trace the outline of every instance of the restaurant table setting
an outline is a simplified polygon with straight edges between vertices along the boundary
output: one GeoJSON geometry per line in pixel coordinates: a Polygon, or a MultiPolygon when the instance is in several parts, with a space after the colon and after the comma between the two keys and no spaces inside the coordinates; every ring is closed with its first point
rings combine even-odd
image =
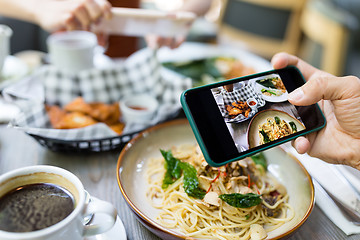
{"type": "Polygon", "coordinates": [[[30,76],[3,90],[5,100],[17,104],[22,110],[21,114],[10,122],[10,126],[26,132],[51,149],[56,151],[58,146],[52,143],[52,140],[60,140],[65,145],[69,141],[68,150],[82,150],[99,151],[113,149],[126,142],[138,131],[174,116],[180,109],[179,97],[182,91],[192,86],[190,79],[176,76],[167,77],[166,73],[164,74],[156,57],[156,51],[149,49],[144,49],[140,52],[134,54],[122,62],[103,69],[93,68],[82,70],[75,74],[52,65],[46,65],[41,67],[30,76]],[[109,103],[126,101],[127,96],[141,95],[145,94],[155,99],[158,105],[153,115],[146,121],[139,115],[138,120],[125,122],[125,128],[120,136],[105,124],[101,123],[78,129],[51,129],[49,119],[45,105],[54,105],[63,106],[79,96],[83,98],[85,102],[100,102],[109,103]],[[92,143],[86,143],[87,139],[92,143]],[[75,147],[75,141],[79,142],[75,147]],[[98,143],[93,141],[99,139],[98,143]]]}
{"type": "MultiPolygon", "coordinates": [[[[81,181],[93,200],[101,199],[112,203],[118,211],[112,227],[104,233],[83,238],[87,240],[134,239],[186,239],[183,234],[159,225],[154,219],[157,212],[146,201],[147,184],[145,180],[144,173],[149,156],[159,156],[159,148],[167,148],[184,142],[197,144],[186,119],[171,120],[182,112],[178,97],[185,90],[197,84],[194,79],[162,66],[166,63],[191,61],[221,56],[235,58],[243,63],[244,75],[251,69],[255,72],[270,70],[271,66],[269,62],[245,50],[222,46],[187,42],[176,49],[162,48],[156,51],[147,48],[141,49],[125,60],[119,62],[107,61],[106,67],[100,67],[92,63],[81,70],[64,70],[52,64],[41,66],[28,75],[12,82],[1,90],[5,102],[0,102],[1,112],[7,111],[3,122],[10,121],[8,127],[0,127],[0,174],[26,166],[39,165],[55,165],[73,172],[81,181]],[[45,105],[57,105],[62,107],[80,95],[85,102],[122,103],[130,96],[148,95],[155,99],[156,112],[145,122],[136,121],[126,121],[122,134],[118,135],[105,124],[101,123],[78,129],[52,129],[45,105]]],[[[269,233],[269,237],[275,239],[286,237],[293,239],[359,239],[360,227],[347,220],[321,189],[325,188],[350,207],[359,212],[360,199],[355,190],[360,191],[360,177],[357,171],[342,167],[326,165],[306,155],[299,155],[289,144],[265,151],[270,163],[270,171],[285,184],[290,194],[290,202],[295,206],[296,212],[294,219],[278,230],[269,233]],[[343,175],[347,176],[344,181],[343,175]]],[[[265,100],[258,94],[252,92],[253,88],[239,95],[255,99],[259,107],[264,106],[265,100]]],[[[93,224],[106,221],[100,214],[90,217],[93,224]]]]}

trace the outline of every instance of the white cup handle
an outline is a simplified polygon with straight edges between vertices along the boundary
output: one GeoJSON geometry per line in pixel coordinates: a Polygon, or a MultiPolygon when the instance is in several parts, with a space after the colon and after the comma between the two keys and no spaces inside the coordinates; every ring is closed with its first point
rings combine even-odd
{"type": "Polygon", "coordinates": [[[107,231],[112,228],[112,227],[115,223],[117,216],[117,211],[111,203],[97,199],[97,198],[92,197],[85,210],[84,215],[88,215],[93,214],[95,218],[97,214],[104,216],[104,219],[102,216],[101,221],[101,222],[94,224],[85,225],[84,227],[83,236],[85,237],[103,233],[107,231]]]}

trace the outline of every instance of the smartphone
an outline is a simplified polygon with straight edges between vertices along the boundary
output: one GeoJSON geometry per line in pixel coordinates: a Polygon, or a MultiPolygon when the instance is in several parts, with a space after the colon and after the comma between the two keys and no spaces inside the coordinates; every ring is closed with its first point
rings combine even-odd
{"type": "Polygon", "coordinates": [[[274,70],[224,81],[186,90],[181,94],[181,101],[185,114],[189,121],[198,143],[208,164],[217,167],[246,157],[286,142],[306,134],[319,130],[325,126],[326,122],[324,115],[317,104],[306,106],[294,106],[287,99],[288,93],[303,85],[305,81],[300,71],[296,67],[290,66],[282,69],[274,70]]]}
{"type": "Polygon", "coordinates": [[[145,36],[149,34],[153,34],[165,37],[181,37],[186,36],[193,22],[196,18],[195,14],[191,12],[180,11],[175,13],[170,14],[163,11],[149,9],[121,8],[114,7],[111,9],[112,17],[110,20],[102,19],[99,24],[92,26],[92,31],[118,35],[137,36],[145,36]]]}

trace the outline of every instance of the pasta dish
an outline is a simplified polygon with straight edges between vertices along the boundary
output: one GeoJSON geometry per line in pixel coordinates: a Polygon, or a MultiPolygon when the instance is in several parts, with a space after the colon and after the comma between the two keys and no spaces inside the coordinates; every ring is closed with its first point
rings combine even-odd
{"type": "Polygon", "coordinates": [[[271,117],[267,118],[265,123],[261,124],[258,129],[259,131],[260,145],[266,143],[267,143],[297,132],[297,128],[294,122],[289,122],[288,124],[285,120],[281,120],[279,117],[275,116],[276,117],[271,117]]]}
{"type": "Polygon", "coordinates": [[[200,150],[197,145],[182,145],[177,147],[172,147],[169,151],[160,150],[163,157],[149,159],[145,175],[149,185],[146,195],[153,207],[157,208],[160,212],[156,219],[159,224],[167,228],[173,229],[181,232],[190,238],[217,239],[265,239],[268,233],[294,218],[294,210],[288,203],[288,195],[285,187],[278,183],[267,171],[266,160],[262,154],[231,163],[219,168],[212,167],[206,163],[200,150]]]}

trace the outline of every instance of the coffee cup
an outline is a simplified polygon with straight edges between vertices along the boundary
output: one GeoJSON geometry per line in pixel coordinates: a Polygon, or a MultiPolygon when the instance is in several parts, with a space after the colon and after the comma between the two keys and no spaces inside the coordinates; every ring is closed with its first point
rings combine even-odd
{"type": "Polygon", "coordinates": [[[10,53],[10,39],[13,33],[13,32],[10,27],[9,27],[6,25],[0,24],[0,82],[1,80],[2,72],[5,61],[7,57],[10,53]]]}
{"type": "Polygon", "coordinates": [[[60,239],[83,240],[85,237],[102,233],[110,229],[115,223],[117,214],[116,210],[110,203],[94,198],[87,202],[87,194],[80,180],[72,173],[64,169],[58,167],[43,165],[38,166],[31,166],[18,169],[11,171],[0,176],[0,239],[5,240],[56,240],[60,239]],[[95,215],[99,214],[107,219],[99,223],[87,225],[85,219],[89,216],[95,215]]]}
{"type": "Polygon", "coordinates": [[[94,52],[97,45],[97,38],[95,34],[87,31],[69,31],[67,32],[61,32],[55,33],[49,36],[47,42],[49,52],[50,62],[57,68],[66,73],[71,74],[75,74],[83,70],[90,69],[94,67],[94,52]]]}

